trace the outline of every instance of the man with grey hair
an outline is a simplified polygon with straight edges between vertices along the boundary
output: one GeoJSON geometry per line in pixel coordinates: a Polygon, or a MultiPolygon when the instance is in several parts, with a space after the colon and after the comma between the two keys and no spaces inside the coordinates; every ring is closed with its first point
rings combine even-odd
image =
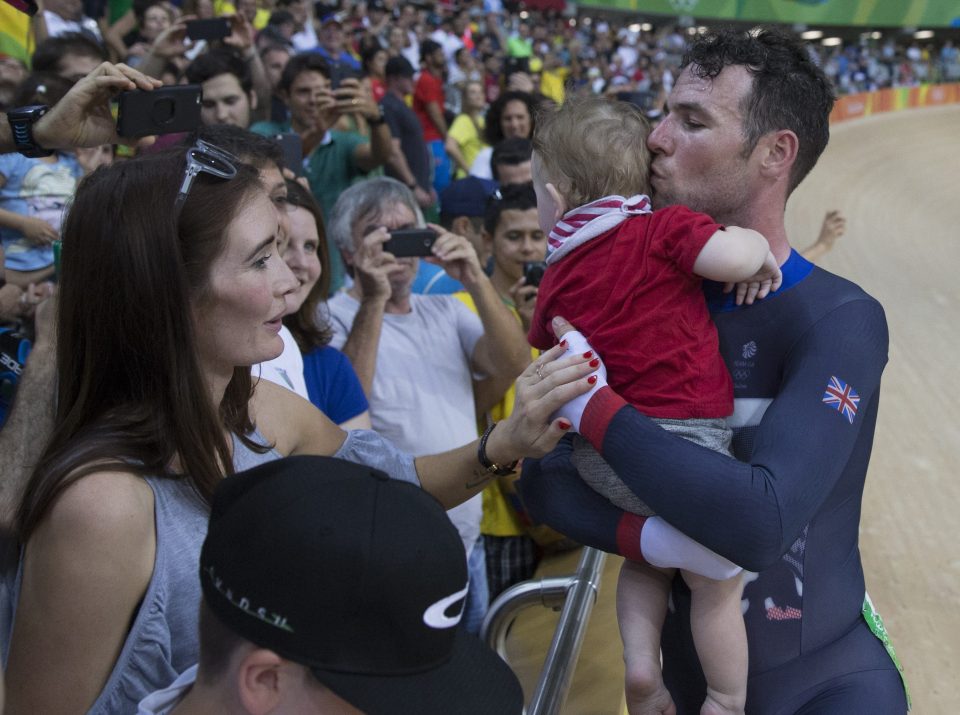
{"type": "MultiPolygon", "coordinates": [[[[373,428],[413,455],[432,454],[461,446],[476,439],[476,415],[472,386],[474,376],[515,379],[531,360],[524,333],[481,268],[477,253],[467,239],[430,224],[436,235],[431,258],[465,287],[476,307],[476,314],[462,301],[450,295],[417,295],[410,292],[420,261],[415,257],[397,257],[383,250],[392,230],[424,226],[419,207],[410,189],[394,179],[376,178],[356,185],[341,194],[331,213],[328,229],[354,279],[352,287],[328,301],[334,337],[331,344],[349,356],[368,397],[373,428]]],[[[447,513],[461,534],[468,559],[470,586],[464,619],[467,630],[478,631],[487,605],[485,566],[479,531],[482,499],[479,495],[447,513]]]]}

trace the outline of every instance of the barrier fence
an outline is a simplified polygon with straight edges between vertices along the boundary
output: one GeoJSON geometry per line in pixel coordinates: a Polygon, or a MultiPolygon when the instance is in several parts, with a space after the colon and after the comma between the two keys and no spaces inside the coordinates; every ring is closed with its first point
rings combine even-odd
{"type": "Polygon", "coordinates": [[[841,96],[836,103],[830,117],[831,124],[887,112],[913,108],[928,107],[960,103],[960,83],[933,84],[910,87],[894,88],[841,96]]]}

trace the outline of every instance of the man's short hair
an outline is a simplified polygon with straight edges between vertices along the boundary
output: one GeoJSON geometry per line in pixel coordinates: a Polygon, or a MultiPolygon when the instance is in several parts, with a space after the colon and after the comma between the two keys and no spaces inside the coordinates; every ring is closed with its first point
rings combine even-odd
{"type": "Polygon", "coordinates": [[[537,208],[537,199],[532,183],[512,184],[503,187],[489,199],[484,216],[484,230],[492,236],[496,231],[503,211],[514,210],[524,211],[537,208]]]}
{"type": "Polygon", "coordinates": [[[243,91],[248,94],[252,91],[253,85],[251,73],[247,64],[236,51],[226,48],[214,48],[197,56],[187,67],[184,75],[191,84],[200,84],[222,74],[229,74],[235,76],[243,91]]]}
{"type": "Polygon", "coordinates": [[[283,151],[279,143],[269,138],[233,125],[217,124],[218,125],[200,126],[184,143],[189,146],[194,144],[198,138],[230,153],[259,170],[263,169],[271,162],[282,169],[284,165],[283,151]]]}
{"type": "Polygon", "coordinates": [[[38,104],[53,106],[58,102],[68,93],[72,86],[71,82],[52,72],[34,72],[28,75],[19,86],[14,99],[14,106],[22,106],[38,104]]]}
{"type": "Polygon", "coordinates": [[[689,67],[695,76],[708,79],[716,78],[724,68],[733,65],[743,66],[753,77],[752,92],[744,98],[744,154],[748,156],[765,133],[786,129],[793,131],[799,139],[797,158],[791,170],[789,191],[793,190],[812,169],[829,141],[829,118],[835,99],[834,90],[824,72],[812,60],[804,44],[785,32],[775,29],[765,29],[754,35],[749,32],[727,30],[712,32],[698,37],[687,50],[681,62],[681,70],[689,67]]]}
{"type": "Polygon", "coordinates": [[[442,46],[437,42],[431,39],[425,39],[420,46],[420,58],[425,59],[438,50],[442,50],[442,46]]]}
{"type": "Polygon", "coordinates": [[[32,58],[32,70],[39,72],[58,73],[60,60],[66,55],[89,57],[101,61],[107,61],[108,57],[105,49],[95,41],[80,33],[67,33],[44,40],[37,46],[32,58]]]}
{"type": "Polygon", "coordinates": [[[600,97],[570,98],[562,105],[541,111],[532,143],[546,181],[553,183],[572,209],[610,195],[630,196],[650,193],[649,182],[650,154],[646,141],[651,127],[639,109],[628,103],[600,97]]]}
{"type": "Polygon", "coordinates": [[[385,78],[395,77],[413,78],[415,74],[415,70],[409,61],[404,57],[399,55],[388,59],[385,68],[385,78]]]}
{"type": "Polygon", "coordinates": [[[327,223],[327,232],[330,239],[347,255],[354,255],[356,248],[354,244],[353,228],[356,222],[362,219],[377,219],[385,209],[395,205],[403,205],[408,207],[414,215],[418,226],[424,226],[423,214],[411,190],[401,182],[387,177],[376,177],[356,184],[341,193],[329,215],[327,223]]]}
{"type": "Polygon", "coordinates": [[[491,173],[494,180],[499,181],[498,166],[515,166],[530,161],[532,156],[533,146],[531,140],[516,137],[503,140],[496,144],[493,148],[490,161],[491,173]]]}
{"type": "Polygon", "coordinates": [[[278,89],[287,93],[295,80],[301,73],[310,72],[318,72],[329,80],[331,76],[330,66],[326,59],[317,53],[308,52],[292,56],[285,65],[278,84],[278,89]]]}

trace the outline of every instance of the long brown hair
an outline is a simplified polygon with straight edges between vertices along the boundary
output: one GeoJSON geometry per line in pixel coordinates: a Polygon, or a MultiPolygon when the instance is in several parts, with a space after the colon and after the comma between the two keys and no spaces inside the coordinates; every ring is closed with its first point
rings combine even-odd
{"type": "Polygon", "coordinates": [[[320,277],[297,312],[287,316],[283,320],[284,324],[291,332],[301,352],[305,354],[329,343],[332,338],[332,331],[327,321],[320,317],[320,311],[325,311],[325,303],[330,287],[330,271],[329,252],[321,209],[313,196],[296,181],[287,180],[287,204],[307,210],[314,218],[318,234],[317,256],[321,267],[320,277]]]}
{"type": "Polygon", "coordinates": [[[19,538],[24,542],[64,488],[93,471],[108,469],[186,479],[207,502],[224,474],[232,472],[231,446],[224,429],[244,437],[254,428],[247,409],[252,390],[249,366],[236,367],[220,405],[212,404],[197,353],[192,306],[206,288],[211,264],[224,248],[226,230],[242,203],[260,187],[256,169],[239,163],[236,177],[228,181],[199,173],[178,218],[172,208],[186,169],[183,148],[100,168],[81,182],[64,225],[57,325],[58,405],[54,432],[32,474],[18,513],[19,538]],[[173,474],[169,464],[178,457],[183,474],[173,474]]]}

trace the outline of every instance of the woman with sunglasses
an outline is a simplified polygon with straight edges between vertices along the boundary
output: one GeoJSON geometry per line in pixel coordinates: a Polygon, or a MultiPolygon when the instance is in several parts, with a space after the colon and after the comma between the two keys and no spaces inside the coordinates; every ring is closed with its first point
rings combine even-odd
{"type": "MultiPolygon", "coordinates": [[[[0,645],[7,658],[8,713],[133,713],[140,698],[166,685],[197,659],[198,557],[214,488],[223,477],[264,461],[292,454],[332,455],[381,468],[393,477],[418,483],[449,508],[476,494],[503,466],[525,454],[544,455],[570,426],[565,420],[549,418],[561,404],[590,388],[588,359],[578,356],[531,366],[519,379],[520,407],[478,444],[415,460],[370,431],[343,432],[311,404],[267,380],[253,381],[249,366],[274,357],[283,349],[278,330],[297,282],[277,253],[278,215],[253,169],[200,142],[185,154],[180,150],[132,160],[93,173],[81,183],[64,228],[58,323],[58,411],[53,435],[33,473],[18,511],[19,568],[0,584],[0,645]]],[[[249,603],[253,612],[271,605],[249,603]]]]}
{"type": "Polygon", "coordinates": [[[325,311],[325,300],[329,293],[328,252],[321,210],[309,191],[297,182],[287,180],[287,244],[282,256],[298,283],[298,288],[287,296],[287,313],[283,321],[293,336],[303,356],[305,384],[310,401],[332,421],[345,430],[371,428],[369,405],[360,382],[348,358],[343,353],[328,345],[332,336],[331,328],[321,316],[325,311]]]}

